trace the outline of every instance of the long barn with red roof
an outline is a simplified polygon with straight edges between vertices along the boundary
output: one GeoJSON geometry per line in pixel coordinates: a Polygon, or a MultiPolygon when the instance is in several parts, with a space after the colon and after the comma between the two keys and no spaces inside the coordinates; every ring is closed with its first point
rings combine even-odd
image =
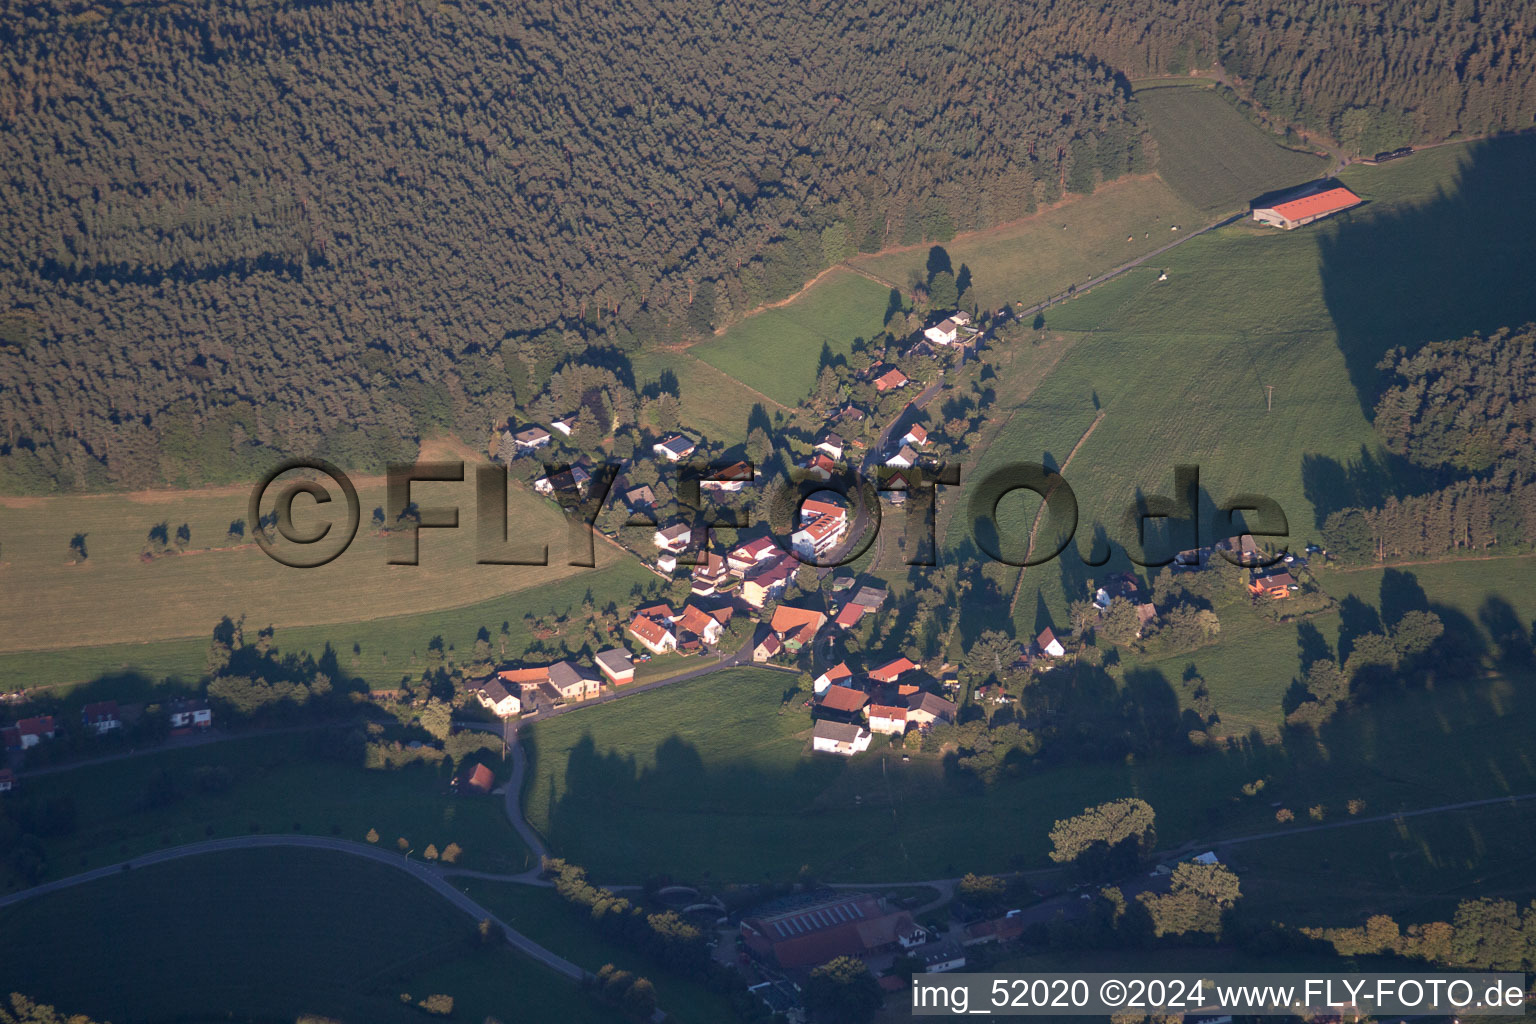
{"type": "Polygon", "coordinates": [[[1303,226],[1361,204],[1363,200],[1345,187],[1334,187],[1268,206],[1254,208],[1252,214],[1255,221],[1288,230],[1303,226]]]}

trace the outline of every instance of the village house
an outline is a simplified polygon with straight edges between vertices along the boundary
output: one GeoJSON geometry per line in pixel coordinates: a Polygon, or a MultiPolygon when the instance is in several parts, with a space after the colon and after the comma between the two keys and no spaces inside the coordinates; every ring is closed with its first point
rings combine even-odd
{"type": "Polygon", "coordinates": [[[57,730],[52,716],[37,716],[20,720],[16,723],[0,731],[3,736],[6,750],[26,750],[38,745],[43,739],[53,739],[57,730]]]}
{"type": "Polygon", "coordinates": [[[900,736],[905,733],[908,722],[908,708],[871,703],[868,710],[869,730],[874,733],[900,736]]]}
{"type": "Polygon", "coordinates": [[[123,726],[117,702],[109,700],[87,704],[82,710],[82,727],[100,737],[123,726]]]}
{"type": "Polygon", "coordinates": [[[692,545],[693,530],[690,524],[681,523],[655,531],[653,538],[653,543],[658,549],[675,555],[686,551],[692,545]]]}
{"type": "Polygon", "coordinates": [[[894,683],[905,673],[917,670],[921,667],[904,656],[897,658],[869,671],[868,676],[872,681],[885,684],[894,683]]]}
{"type": "Polygon", "coordinates": [[[711,472],[710,476],[700,481],[700,488],[707,491],[730,493],[739,492],[746,482],[754,480],[754,469],[749,463],[742,461],[711,472]]]}
{"type": "Polygon", "coordinates": [[[916,464],[918,457],[917,453],[909,446],[904,444],[898,451],[887,459],[885,465],[892,468],[903,469],[911,468],[916,464]]]}
{"type": "Polygon", "coordinates": [[[946,346],[955,344],[958,339],[960,328],[970,323],[971,319],[968,313],[962,311],[958,311],[936,324],[924,330],[923,335],[929,341],[937,345],[946,346]]]}
{"type": "Polygon", "coordinates": [[[753,661],[759,663],[764,663],[777,656],[782,650],[782,644],[777,635],[766,627],[762,627],[761,633],[756,642],[753,649],[753,661]]]}
{"type": "Polygon", "coordinates": [[[876,610],[883,605],[888,596],[888,591],[882,588],[864,584],[856,593],[852,601],[872,611],[876,610]]]}
{"type": "Polygon", "coordinates": [[[723,631],[722,623],[716,618],[690,602],[684,608],[675,623],[679,628],[698,637],[706,644],[712,646],[718,642],[723,631]]]}
{"type": "Polygon", "coordinates": [[[530,452],[551,443],[551,435],[549,431],[537,426],[531,426],[513,435],[513,439],[517,448],[521,452],[530,452]]]}
{"type": "Polygon", "coordinates": [[[583,467],[572,467],[547,476],[538,477],[533,483],[535,490],[546,497],[553,497],[557,492],[567,494],[576,493],[584,496],[586,484],[591,477],[583,467]]]}
{"type": "Polygon", "coordinates": [[[647,513],[653,509],[656,501],[654,493],[649,485],[642,485],[631,489],[624,494],[623,499],[625,504],[632,512],[647,513]]]}
{"type": "Polygon", "coordinates": [[[677,637],[669,622],[664,623],[638,613],[627,628],[628,633],[632,636],[644,647],[654,655],[663,654],[677,649],[677,637]]]}
{"type": "Polygon", "coordinates": [[[815,636],[826,622],[825,613],[815,609],[799,608],[787,605],[779,605],[775,610],[770,622],[770,627],[779,637],[789,652],[794,653],[815,636]]]}
{"type": "Polygon", "coordinates": [[[728,569],[733,575],[740,577],[756,566],[776,561],[781,555],[772,538],[764,536],[740,545],[728,552],[726,557],[728,569]]]}
{"type": "Polygon", "coordinates": [[[822,557],[835,548],[847,528],[847,520],[845,516],[824,515],[797,530],[791,536],[792,545],[797,558],[809,561],[822,557]]]}
{"type": "Polygon", "coordinates": [[[1036,644],[1041,654],[1046,656],[1059,658],[1065,656],[1065,649],[1055,635],[1051,628],[1047,627],[1037,637],[1036,644]]]}
{"type": "Polygon", "coordinates": [[[567,660],[562,660],[549,666],[549,683],[566,701],[577,701],[589,699],[598,695],[601,688],[601,681],[588,670],[567,660]]]}
{"type": "Polygon", "coordinates": [[[510,691],[500,677],[491,677],[474,683],[471,691],[480,703],[499,718],[510,717],[521,713],[521,703],[519,695],[510,691]]]}
{"type": "Polygon", "coordinates": [[[836,462],[823,452],[813,452],[801,465],[809,474],[824,482],[829,481],[837,468],[836,462]]]}
{"type": "Polygon", "coordinates": [[[909,380],[899,369],[893,368],[876,378],[874,382],[877,392],[881,393],[905,387],[909,380]]]}
{"type": "Polygon", "coordinates": [[[550,425],[552,430],[560,432],[564,436],[569,437],[574,429],[577,422],[577,414],[573,413],[553,420],[550,425]]]}
{"type": "Polygon", "coordinates": [[[675,435],[662,442],[653,445],[653,453],[657,456],[672,462],[676,462],[691,455],[696,449],[696,443],[682,435],[675,435]]]}
{"type": "Polygon", "coordinates": [[[740,590],[741,597],[753,608],[760,609],[770,600],[776,600],[784,591],[790,578],[798,567],[799,563],[795,558],[784,558],[744,577],[740,590]]]}
{"type": "Polygon", "coordinates": [[[850,687],[832,684],[817,698],[816,711],[830,713],[832,717],[847,720],[860,716],[869,699],[868,695],[850,687]]]}
{"type": "Polygon", "coordinates": [[[1253,580],[1248,589],[1252,594],[1265,596],[1272,599],[1287,599],[1292,591],[1301,589],[1290,573],[1285,570],[1268,575],[1253,580]]]}
{"type": "Polygon", "coordinates": [[[840,662],[839,664],[825,671],[813,681],[813,691],[818,696],[823,695],[829,686],[842,684],[852,679],[853,675],[846,662],[840,662]]]}
{"type": "Polygon", "coordinates": [[[913,424],[900,439],[904,445],[919,447],[926,445],[928,440],[928,433],[924,427],[919,424],[913,424]]]}
{"type": "Polygon", "coordinates": [[[594,662],[603,675],[615,686],[625,685],[633,682],[635,678],[635,667],[628,651],[618,648],[609,648],[595,655],[594,662]]]}
{"type": "Polygon", "coordinates": [[[838,722],[823,719],[816,722],[813,733],[813,750],[820,752],[825,752],[848,756],[867,750],[872,737],[870,731],[858,724],[838,722]]]}
{"type": "Polygon", "coordinates": [[[834,620],[835,624],[840,628],[846,630],[853,629],[869,609],[855,602],[849,602],[839,611],[834,620]]]}
{"type": "Polygon", "coordinates": [[[173,735],[183,734],[193,729],[205,729],[212,726],[212,711],[207,701],[200,698],[173,699],[167,706],[170,728],[173,735]]]}
{"type": "Polygon", "coordinates": [[[936,722],[953,723],[958,712],[958,705],[933,693],[924,691],[910,695],[907,716],[907,721],[923,729],[931,728],[936,722]]]}
{"type": "Polygon", "coordinates": [[[1364,201],[1347,188],[1335,187],[1263,207],[1254,207],[1252,217],[1256,222],[1288,230],[1292,230],[1359,205],[1364,201]]]}
{"type": "Polygon", "coordinates": [[[824,453],[833,460],[842,460],[844,449],[844,440],[836,433],[828,431],[820,436],[813,447],[815,451],[824,453]]]}
{"type": "Polygon", "coordinates": [[[729,578],[729,570],[725,558],[716,552],[707,552],[693,568],[692,576],[693,580],[692,593],[699,596],[707,596],[715,593],[716,589],[729,578]]]}

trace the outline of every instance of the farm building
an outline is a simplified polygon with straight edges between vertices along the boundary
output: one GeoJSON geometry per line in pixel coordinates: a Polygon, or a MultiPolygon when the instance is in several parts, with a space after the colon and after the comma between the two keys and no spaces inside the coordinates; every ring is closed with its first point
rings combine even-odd
{"type": "Polygon", "coordinates": [[[868,730],[855,723],[844,723],[822,719],[816,722],[813,734],[813,750],[820,752],[826,752],[847,756],[867,750],[872,736],[868,730]]]}
{"type": "Polygon", "coordinates": [[[1288,230],[1292,230],[1361,204],[1362,200],[1347,188],[1336,187],[1264,207],[1255,207],[1252,213],[1254,221],[1288,230]]]}

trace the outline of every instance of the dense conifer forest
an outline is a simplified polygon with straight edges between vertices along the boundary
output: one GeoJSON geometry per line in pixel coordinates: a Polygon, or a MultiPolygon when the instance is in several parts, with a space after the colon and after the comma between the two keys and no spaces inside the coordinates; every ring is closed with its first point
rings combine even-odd
{"type": "Polygon", "coordinates": [[[1362,145],[1524,126],[1536,108],[1528,5],[1448,0],[1385,3],[1104,5],[993,2],[878,5],[867,2],[602,5],[358,2],[96,3],[7,3],[0,24],[0,196],[9,246],[0,259],[0,490],[30,492],[251,478],[280,453],[324,454],[358,468],[411,454],[420,435],[446,430],[477,438],[516,404],[529,405],[557,368],[580,358],[624,370],[623,351],[698,337],[857,251],[933,240],[1018,217],[1068,192],[1151,167],[1155,157],[1130,97],[1126,77],[1212,67],[1272,117],[1362,145]]]}

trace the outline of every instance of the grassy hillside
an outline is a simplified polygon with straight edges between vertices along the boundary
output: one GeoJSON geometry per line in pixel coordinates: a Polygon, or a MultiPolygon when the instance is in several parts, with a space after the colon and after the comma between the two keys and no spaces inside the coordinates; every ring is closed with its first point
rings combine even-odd
{"type": "MultiPolygon", "coordinates": [[[[1178,224],[1184,231],[1201,223],[1197,210],[1181,199],[1155,174],[1116,180],[1097,189],[1091,196],[1075,197],[1019,221],[990,230],[961,234],[943,245],[956,269],[966,264],[972,272],[977,301],[982,308],[997,308],[1008,302],[1025,307],[1058,294],[1116,266],[1150,252],[1177,237],[1170,229],[1178,224]]],[[[930,246],[925,245],[854,258],[853,264],[904,288],[911,273],[925,269],[930,246]]]]}
{"type": "Polygon", "coordinates": [[[680,403],[679,418],[683,427],[701,433],[711,440],[733,445],[744,441],[748,431],[749,412],[758,405],[770,414],[785,407],[774,399],[747,386],[716,367],[696,357],[692,352],[655,351],[636,355],[632,363],[637,388],[643,392],[653,386],[665,391],[675,390],[680,403]]]}
{"type": "MultiPolygon", "coordinates": [[[[530,818],[549,837],[556,853],[584,864],[599,878],[626,881],[657,872],[722,881],[788,880],[805,867],[826,880],[866,882],[952,877],[969,870],[1044,867],[1051,823],[1100,801],[1135,794],[1154,805],[1162,847],[1275,829],[1273,801],[1295,808],[1304,823],[1308,806],[1323,804],[1329,820],[1341,820],[1347,800],[1363,799],[1373,814],[1536,790],[1536,764],[1525,724],[1532,693],[1528,676],[1444,683],[1432,691],[1405,692],[1335,720],[1316,740],[1298,735],[1201,754],[1039,766],[987,789],[946,771],[937,755],[918,755],[906,763],[878,739],[869,753],[850,760],[808,753],[809,715],[795,702],[780,715],[785,678],[747,670],[720,674],[541,724],[532,729],[533,773],[523,795],[530,818]],[[1244,798],[1241,787],[1260,778],[1267,781],[1259,797],[1244,798]]],[[[1476,877],[1481,861],[1474,857],[1443,867],[1446,883],[1476,877]]],[[[1404,823],[1407,836],[1464,827],[1427,817],[1404,823]]]]}
{"type": "MultiPolygon", "coordinates": [[[[222,614],[280,627],[345,622],[394,613],[456,607],[531,588],[544,588],[589,570],[566,565],[565,520],[557,508],[524,487],[512,488],[508,509],[512,535],[550,545],[550,566],[477,566],[474,480],[460,484],[438,483],[412,486],[419,505],[457,504],[461,509],[459,530],[422,530],[419,566],[388,565],[388,540],[371,529],[371,511],[386,504],[382,479],[358,488],[363,522],[350,548],[329,565],[305,571],[280,565],[253,544],[228,538],[231,522],[247,519],[248,487],[43,498],[0,498],[0,527],[5,559],[0,581],[13,598],[0,605],[0,652],[160,640],[205,635],[222,614]],[[164,522],[172,538],[184,522],[192,537],[185,553],[144,561],[148,530],[164,522]],[[71,565],[70,538],[84,533],[88,560],[71,565]]],[[[301,499],[294,504],[299,525],[331,521],[339,502],[320,510],[301,499]]],[[[611,565],[621,557],[611,546],[597,544],[598,565],[611,565]]],[[[338,532],[345,516],[336,514],[338,532]]]]}
{"type": "MultiPolygon", "coordinates": [[[[517,657],[532,640],[522,625],[523,615],[564,615],[579,607],[588,593],[606,600],[623,596],[657,579],[634,559],[619,559],[602,568],[574,569],[556,582],[469,604],[416,613],[395,601],[389,591],[350,607],[352,614],[376,613],[372,619],[280,629],[274,642],[280,650],[320,653],[329,645],[337,654],[341,669],[378,689],[393,689],[405,675],[420,675],[430,638],[441,634],[451,655],[471,652],[478,630],[484,626],[499,642],[501,623],[509,623],[508,656],[517,657]]],[[[0,677],[10,685],[34,687],[78,683],[104,674],[134,672],[156,679],[170,675],[192,680],[205,671],[209,637],[220,616],[239,613],[239,603],[224,607],[210,606],[188,616],[188,626],[200,632],[189,639],[101,644],[0,654],[0,677]]],[[[495,577],[500,567],[474,566],[463,574],[468,578],[483,569],[495,577]]],[[[422,569],[430,555],[424,540],[422,569]]],[[[562,541],[552,543],[552,555],[558,555],[562,541]]]]}
{"type": "MultiPolygon", "coordinates": [[[[78,825],[73,833],[44,839],[48,878],[62,877],[159,848],[259,831],[269,833],[299,832],[362,841],[369,830],[376,829],[386,847],[402,837],[418,850],[430,843],[441,849],[456,841],[463,850],[462,866],[495,871],[519,871],[529,866],[527,851],[506,818],[500,797],[458,797],[449,786],[450,768],[417,763],[399,770],[368,770],[358,761],[338,760],[338,742],[315,731],[253,737],[123,759],[110,764],[24,777],[27,796],[36,800],[63,799],[74,803],[78,825]],[[194,772],[208,764],[227,767],[233,779],[225,792],[207,792],[194,783],[194,772]]],[[[0,873],[8,890],[19,886],[8,862],[0,873]]],[[[493,760],[490,765],[504,775],[505,765],[493,760]]]]}
{"type": "MultiPolygon", "coordinates": [[[[1060,461],[1101,410],[1104,417],[1066,474],[1079,500],[1078,544],[1087,551],[1097,523],[1115,538],[1122,512],[1137,494],[1169,494],[1176,462],[1199,465],[1205,512],[1237,492],[1258,492],[1280,502],[1296,545],[1314,540],[1327,513],[1353,500],[1372,503],[1418,482],[1383,454],[1368,418],[1374,392],[1374,366],[1387,346],[1489,330],[1536,316],[1536,302],[1516,278],[1529,267],[1529,241],[1536,210],[1512,182],[1535,146],[1521,139],[1491,145],[1443,148],[1378,168],[1350,167],[1344,179],[1369,202],[1363,209],[1301,231],[1284,233],[1240,223],[1197,239],[1047,314],[1047,328],[1073,340],[1069,351],[1012,416],[971,475],[972,481],[1013,459],[1060,461]]],[[[1278,631],[1239,619],[1226,624],[1220,645],[1156,666],[1174,679],[1192,662],[1237,727],[1272,728],[1284,693],[1301,669],[1293,628],[1278,631]]],[[[1067,607],[1099,573],[1136,568],[1120,557],[1098,570],[1070,556],[1026,571],[1013,618],[1019,636],[1066,623],[1067,607]]],[[[1443,600],[1473,617],[1486,592],[1471,569],[1443,600]]],[[[1022,545],[1035,505],[1019,500],[999,517],[1004,537],[1022,545]]],[[[963,627],[968,636],[1006,620],[1005,604],[982,602],[963,627]]],[[[956,518],[947,534],[953,546],[968,537],[969,519],[956,518]]],[[[1337,619],[1325,616],[1313,623],[1327,636],[1338,631],[1337,619]]]]}
{"type": "Polygon", "coordinates": [[[562,1019],[590,1024],[611,1019],[571,984],[505,948],[477,949],[469,942],[472,921],[422,884],[384,865],[323,851],[278,849],[225,852],[143,868],[42,897],[0,912],[0,986],[103,1020],[290,1020],[307,1012],[349,1021],[410,1022],[423,1020],[422,1012],[400,1000],[407,991],[416,1000],[437,992],[455,997],[457,1019],[562,1019]]]}
{"type": "Polygon", "coordinates": [[[1202,86],[1139,88],[1134,97],[1151,126],[1158,149],[1158,173],[1180,197],[1201,210],[1233,213],[1264,192],[1309,181],[1327,170],[1328,160],[1281,147],[1274,136],[1256,127],[1210,87],[1202,86]]]}
{"type": "MultiPolygon", "coordinates": [[[[693,346],[688,352],[784,405],[794,405],[804,398],[814,385],[824,352],[834,356],[847,356],[854,338],[872,336],[883,327],[890,290],[854,272],[834,269],[794,301],[751,316],[726,330],[722,335],[693,346]]],[[[744,435],[747,408],[736,413],[743,423],[736,430],[744,435]]]]}

